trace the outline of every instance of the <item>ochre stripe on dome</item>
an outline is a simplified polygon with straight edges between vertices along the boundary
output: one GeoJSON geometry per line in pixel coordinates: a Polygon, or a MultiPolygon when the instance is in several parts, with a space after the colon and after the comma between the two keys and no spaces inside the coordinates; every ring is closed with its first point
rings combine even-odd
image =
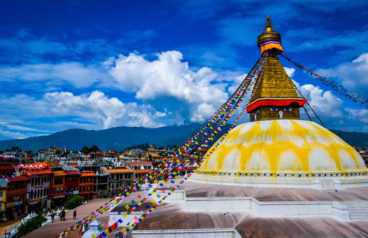
{"type": "Polygon", "coordinates": [[[280,173],[313,173],[336,172],[345,172],[366,170],[365,164],[358,152],[332,132],[313,122],[296,120],[270,120],[245,123],[238,126],[230,131],[221,138],[221,142],[214,145],[205,156],[203,162],[198,170],[200,172],[210,172],[214,173],[225,172],[242,172],[249,173],[254,172],[271,173],[275,174],[280,173]]]}

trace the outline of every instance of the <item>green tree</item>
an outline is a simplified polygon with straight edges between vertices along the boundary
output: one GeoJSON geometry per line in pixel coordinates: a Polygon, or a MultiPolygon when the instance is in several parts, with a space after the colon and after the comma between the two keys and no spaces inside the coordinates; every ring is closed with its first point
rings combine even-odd
{"type": "Polygon", "coordinates": [[[92,145],[90,148],[90,152],[96,152],[100,151],[99,147],[96,145],[92,145]]]}
{"type": "Polygon", "coordinates": [[[41,215],[37,215],[37,216],[30,219],[26,222],[20,225],[20,226],[16,235],[14,236],[17,238],[24,237],[25,235],[38,228],[42,225],[42,223],[46,221],[46,218],[41,215]]]}
{"type": "Polygon", "coordinates": [[[71,195],[73,196],[69,197],[65,204],[65,208],[68,209],[73,209],[79,206],[84,203],[84,198],[82,196],[78,195],[71,195]]]}
{"type": "Polygon", "coordinates": [[[87,146],[83,146],[81,150],[82,153],[84,154],[88,154],[89,152],[89,148],[87,146]]]}

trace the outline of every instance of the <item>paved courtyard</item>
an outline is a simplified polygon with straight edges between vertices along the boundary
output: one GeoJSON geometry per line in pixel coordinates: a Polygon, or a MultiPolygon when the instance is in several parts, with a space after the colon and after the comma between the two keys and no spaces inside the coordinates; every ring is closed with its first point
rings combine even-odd
{"type": "Polygon", "coordinates": [[[95,210],[108,201],[110,200],[108,199],[94,199],[83,205],[77,208],[77,219],[73,221],[73,210],[68,211],[66,214],[66,220],[64,221],[60,221],[57,217],[54,222],[54,223],[46,225],[32,232],[25,236],[25,238],[53,238],[57,237],[59,233],[71,226],[78,220],[88,215],[93,211],[95,210]]]}

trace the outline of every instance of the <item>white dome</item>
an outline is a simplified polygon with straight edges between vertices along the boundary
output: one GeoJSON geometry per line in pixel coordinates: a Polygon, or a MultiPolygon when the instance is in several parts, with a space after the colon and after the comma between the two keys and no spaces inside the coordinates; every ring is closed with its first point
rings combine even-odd
{"type": "Polygon", "coordinates": [[[215,173],[234,173],[238,172],[246,173],[257,172],[274,174],[283,173],[304,173],[309,174],[325,172],[337,172],[342,173],[356,171],[366,171],[365,163],[359,153],[336,135],[327,129],[311,121],[293,120],[271,120],[251,122],[242,124],[231,130],[210,148],[197,172],[217,174],[215,173]]]}

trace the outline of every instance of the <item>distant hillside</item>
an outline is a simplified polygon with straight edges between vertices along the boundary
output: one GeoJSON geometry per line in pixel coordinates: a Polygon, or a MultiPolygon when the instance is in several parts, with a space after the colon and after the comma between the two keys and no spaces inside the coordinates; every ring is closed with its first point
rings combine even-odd
{"type": "Polygon", "coordinates": [[[348,132],[337,130],[333,130],[333,132],[340,136],[343,139],[350,144],[355,146],[362,147],[368,147],[368,133],[356,132],[348,132]]]}
{"type": "MultiPolygon", "coordinates": [[[[198,123],[185,126],[173,126],[157,128],[125,127],[119,127],[102,130],[92,130],[74,129],[58,132],[47,136],[33,137],[25,139],[0,141],[0,151],[14,146],[18,146],[23,149],[36,151],[43,148],[47,148],[53,146],[77,150],[81,149],[84,145],[88,146],[95,145],[104,150],[111,149],[121,150],[128,147],[141,144],[154,144],[160,146],[181,144],[196,130],[201,126],[198,123]]],[[[350,144],[357,146],[368,146],[368,133],[337,131],[333,131],[350,144]]]]}
{"type": "Polygon", "coordinates": [[[200,124],[193,124],[186,126],[173,126],[157,128],[124,127],[119,127],[101,130],[72,129],[59,132],[46,136],[33,137],[17,140],[10,140],[0,141],[0,151],[14,146],[18,146],[23,149],[36,151],[43,148],[54,146],[76,150],[80,149],[85,145],[89,146],[96,145],[103,150],[112,149],[121,150],[128,147],[141,144],[154,144],[160,146],[181,144],[184,140],[190,136],[192,132],[199,128],[200,124]]]}

